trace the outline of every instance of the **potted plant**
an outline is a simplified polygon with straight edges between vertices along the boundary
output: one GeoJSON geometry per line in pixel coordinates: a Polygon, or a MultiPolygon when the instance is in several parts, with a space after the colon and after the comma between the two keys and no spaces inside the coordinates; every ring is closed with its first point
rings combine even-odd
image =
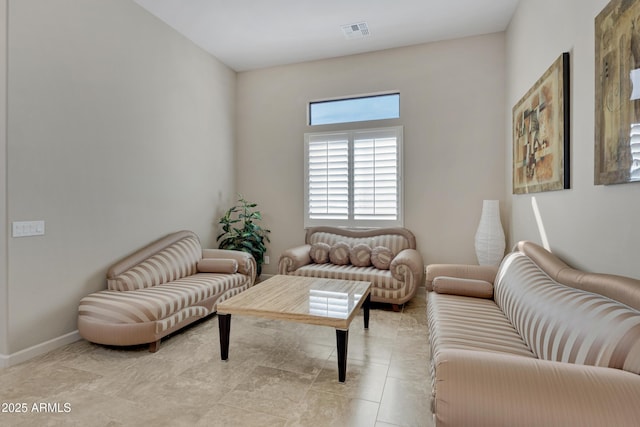
{"type": "Polygon", "coordinates": [[[257,266],[257,275],[261,275],[262,265],[264,262],[264,255],[267,249],[265,243],[270,241],[268,237],[269,230],[262,227],[255,222],[263,220],[260,211],[256,210],[257,204],[249,202],[240,195],[239,196],[238,203],[229,209],[219,221],[222,226],[223,231],[216,239],[219,243],[219,249],[238,250],[250,253],[255,259],[257,266]]]}

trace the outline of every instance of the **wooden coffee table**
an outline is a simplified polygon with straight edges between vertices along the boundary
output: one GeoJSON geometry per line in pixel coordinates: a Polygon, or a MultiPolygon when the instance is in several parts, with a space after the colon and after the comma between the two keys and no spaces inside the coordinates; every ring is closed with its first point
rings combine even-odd
{"type": "Polygon", "coordinates": [[[248,315],[271,319],[277,319],[336,328],[339,380],[344,383],[346,374],[346,362],[349,326],[361,306],[364,312],[364,328],[368,330],[371,283],[367,282],[280,275],[276,275],[261,283],[222,302],[217,305],[220,335],[221,359],[228,360],[231,314],[248,315]]]}

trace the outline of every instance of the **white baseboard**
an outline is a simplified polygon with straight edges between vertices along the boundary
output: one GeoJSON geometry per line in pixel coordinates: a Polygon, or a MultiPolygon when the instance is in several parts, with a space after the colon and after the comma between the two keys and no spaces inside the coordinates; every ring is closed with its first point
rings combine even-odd
{"type": "Polygon", "coordinates": [[[9,367],[26,361],[43,354],[79,340],[82,339],[77,330],[75,331],[36,345],[9,355],[0,355],[0,368],[9,367]]]}

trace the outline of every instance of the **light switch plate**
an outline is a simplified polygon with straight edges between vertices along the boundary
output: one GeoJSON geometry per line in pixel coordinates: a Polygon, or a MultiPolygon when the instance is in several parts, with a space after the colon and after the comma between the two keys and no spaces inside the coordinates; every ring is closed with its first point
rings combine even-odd
{"type": "Polygon", "coordinates": [[[41,220],[36,221],[14,221],[12,224],[12,237],[23,237],[43,235],[45,234],[45,221],[41,220]]]}

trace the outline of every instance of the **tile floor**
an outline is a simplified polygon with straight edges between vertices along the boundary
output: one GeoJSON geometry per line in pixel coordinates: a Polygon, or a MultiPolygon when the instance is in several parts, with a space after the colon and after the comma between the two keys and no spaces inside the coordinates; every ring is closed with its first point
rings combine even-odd
{"type": "Polygon", "coordinates": [[[421,288],[414,299],[404,306],[401,312],[392,312],[389,306],[375,305],[371,312],[370,329],[365,331],[361,320],[355,319],[350,329],[346,383],[338,383],[335,341],[335,331],[330,328],[238,316],[232,316],[229,361],[220,361],[217,320],[214,316],[163,340],[158,353],[149,353],[145,347],[121,349],[96,345],[80,341],[16,366],[0,370],[0,426],[123,426],[142,425],[165,426],[373,426],[433,426],[432,416],[429,410],[428,334],[426,324],[425,289],[421,288]],[[16,404],[26,404],[26,413],[8,413],[16,410],[16,404]]]}

